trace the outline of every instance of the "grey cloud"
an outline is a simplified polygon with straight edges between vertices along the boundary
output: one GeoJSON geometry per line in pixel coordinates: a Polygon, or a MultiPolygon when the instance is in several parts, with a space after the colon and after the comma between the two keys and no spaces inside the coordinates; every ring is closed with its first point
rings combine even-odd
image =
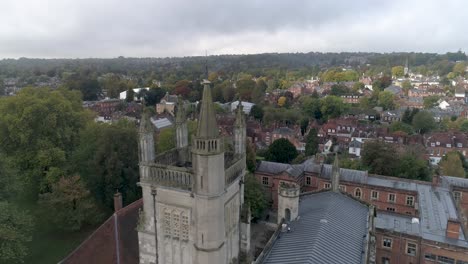
{"type": "Polygon", "coordinates": [[[425,0],[411,1],[398,0],[390,1],[366,1],[330,0],[326,1],[306,0],[275,1],[261,0],[218,1],[212,0],[188,1],[138,0],[129,1],[119,0],[50,0],[45,2],[32,0],[6,0],[0,9],[0,57],[115,57],[120,55],[129,56],[169,56],[202,55],[206,49],[211,53],[238,53],[316,51],[418,51],[442,52],[466,47],[468,39],[462,34],[467,21],[462,12],[458,13],[452,10],[467,10],[468,5],[465,1],[449,0],[442,2],[425,0]]]}

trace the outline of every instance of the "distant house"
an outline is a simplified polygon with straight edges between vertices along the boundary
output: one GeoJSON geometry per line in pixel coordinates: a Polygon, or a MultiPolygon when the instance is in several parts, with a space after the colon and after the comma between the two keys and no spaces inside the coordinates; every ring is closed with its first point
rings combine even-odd
{"type": "Polygon", "coordinates": [[[154,119],[156,118],[151,118],[151,122],[158,132],[159,131],[163,129],[168,128],[173,126],[173,122],[169,119],[166,117],[162,118],[160,118],[154,119]]]}
{"type": "Polygon", "coordinates": [[[436,132],[438,133],[433,133],[427,136],[425,140],[426,149],[429,161],[434,165],[439,163],[442,157],[451,151],[457,151],[461,153],[466,157],[468,153],[468,138],[466,134],[459,132],[436,132]]]}
{"type": "Polygon", "coordinates": [[[401,87],[399,86],[391,85],[393,86],[390,86],[384,89],[384,91],[386,91],[390,92],[395,95],[397,96],[401,96],[403,93],[403,91],[401,87]]]}
{"type": "Polygon", "coordinates": [[[390,124],[394,122],[401,121],[401,111],[395,110],[393,111],[386,111],[381,114],[381,121],[390,124]]]}
{"type": "Polygon", "coordinates": [[[466,92],[464,88],[462,87],[457,87],[455,90],[455,97],[458,98],[465,98],[466,96],[466,92]]]}
{"type": "Polygon", "coordinates": [[[353,138],[349,145],[349,151],[348,149],[349,154],[354,155],[358,157],[360,157],[361,151],[362,146],[363,142],[358,140],[354,138],[353,138]]]}
{"type": "MultiPolygon", "coordinates": [[[[244,101],[241,101],[241,102],[243,109],[244,113],[247,115],[249,115],[252,107],[256,104],[244,101]]],[[[233,101],[230,106],[231,112],[234,112],[236,109],[239,103],[239,101],[233,101]]]]}
{"type": "Polygon", "coordinates": [[[175,109],[178,99],[177,95],[171,95],[168,93],[166,93],[166,94],[160,101],[156,106],[156,112],[159,114],[166,112],[174,116],[174,113],[175,109]]]}
{"type": "MultiPolygon", "coordinates": [[[[147,87],[142,87],[144,88],[135,88],[133,89],[134,93],[134,101],[137,101],[138,100],[138,96],[137,96],[140,91],[144,89],[144,90],[148,90],[151,88],[147,87]]],[[[119,99],[124,100],[127,98],[127,91],[124,91],[120,93],[119,98],[119,99]]]]}

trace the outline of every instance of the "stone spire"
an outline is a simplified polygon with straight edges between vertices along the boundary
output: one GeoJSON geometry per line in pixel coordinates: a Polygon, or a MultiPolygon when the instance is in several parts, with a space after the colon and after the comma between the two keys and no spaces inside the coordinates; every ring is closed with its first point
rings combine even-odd
{"type": "Polygon", "coordinates": [[[154,161],[155,156],[154,139],[153,134],[154,130],[150,119],[150,115],[148,112],[144,112],[141,119],[140,123],[139,132],[139,158],[140,162],[150,162],[154,161]]]}
{"type": "Polygon", "coordinates": [[[339,162],[337,153],[335,153],[335,158],[332,169],[331,181],[332,191],[337,192],[339,192],[339,188],[340,172],[339,162]]]}
{"type": "Polygon", "coordinates": [[[214,106],[213,105],[210,85],[209,81],[205,80],[204,83],[203,98],[202,96],[201,108],[197,132],[197,138],[204,139],[213,139],[218,137],[219,135],[218,127],[216,122],[214,106]]]}
{"type": "Polygon", "coordinates": [[[176,114],[176,123],[181,123],[186,121],[186,114],[184,105],[183,101],[179,95],[178,97],[177,107],[176,114]]]}
{"type": "Polygon", "coordinates": [[[244,126],[245,124],[245,119],[243,109],[242,103],[241,101],[237,101],[239,102],[236,108],[236,115],[235,126],[244,126]]]}

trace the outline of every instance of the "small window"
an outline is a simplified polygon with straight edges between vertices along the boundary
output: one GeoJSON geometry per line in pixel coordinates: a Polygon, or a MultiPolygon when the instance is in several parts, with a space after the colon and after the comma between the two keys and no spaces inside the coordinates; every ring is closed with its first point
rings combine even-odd
{"type": "Polygon", "coordinates": [[[362,192],[361,194],[361,189],[360,188],[356,188],[354,194],[356,198],[361,198],[362,192]]]}
{"type": "Polygon", "coordinates": [[[390,259],[387,257],[382,257],[382,264],[390,264],[390,259]]]}
{"type": "Polygon", "coordinates": [[[393,204],[396,200],[396,195],[391,193],[389,194],[388,195],[388,200],[389,202],[393,202],[393,204]]]}
{"type": "Polygon", "coordinates": [[[412,196],[407,196],[406,199],[406,205],[409,206],[414,206],[414,197],[412,196]]]}
{"type": "Polygon", "coordinates": [[[447,264],[453,264],[455,263],[455,259],[443,256],[439,256],[437,257],[438,263],[447,264]]]}
{"type": "Polygon", "coordinates": [[[435,147],[435,143],[432,142],[431,145],[433,147],[435,147]]]}
{"type": "Polygon", "coordinates": [[[416,256],[416,252],[417,246],[415,243],[412,243],[408,242],[406,246],[406,253],[411,256],[416,256]]]}
{"type": "Polygon", "coordinates": [[[455,191],[453,193],[454,199],[457,203],[458,202],[461,200],[461,193],[459,191],[455,191]]]}
{"type": "Polygon", "coordinates": [[[311,185],[311,177],[306,177],[306,185],[311,185]]]}
{"type": "Polygon", "coordinates": [[[392,239],[390,238],[385,238],[384,236],[383,241],[383,243],[382,244],[384,248],[392,248],[392,239]]]}
{"type": "Polygon", "coordinates": [[[438,147],[440,144],[440,142],[437,141],[436,144],[438,147]]]}
{"type": "Polygon", "coordinates": [[[462,143],[457,143],[457,147],[459,148],[462,148],[462,143]]]}
{"type": "Polygon", "coordinates": [[[436,255],[432,254],[430,254],[426,253],[425,255],[425,259],[431,261],[435,261],[436,259],[436,255]]]}
{"type": "Polygon", "coordinates": [[[269,177],[262,177],[262,184],[265,185],[269,185],[269,177]]]}
{"type": "Polygon", "coordinates": [[[451,148],[451,144],[446,144],[447,149],[448,148],[451,148]]]}
{"type": "Polygon", "coordinates": [[[331,184],[329,183],[324,183],[324,189],[330,189],[331,188],[331,184]]]}
{"type": "Polygon", "coordinates": [[[374,191],[374,189],[371,193],[371,199],[376,200],[378,199],[379,195],[378,191],[374,191]]]}
{"type": "Polygon", "coordinates": [[[386,210],[388,211],[395,212],[395,208],[391,207],[387,207],[386,210]]]}
{"type": "Polygon", "coordinates": [[[347,191],[346,190],[346,186],[342,185],[339,185],[339,189],[343,192],[347,191]]]}

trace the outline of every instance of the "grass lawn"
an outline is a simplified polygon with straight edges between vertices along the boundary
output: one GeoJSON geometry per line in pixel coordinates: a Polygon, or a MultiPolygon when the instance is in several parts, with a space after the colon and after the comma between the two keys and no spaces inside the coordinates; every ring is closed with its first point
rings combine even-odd
{"type": "Polygon", "coordinates": [[[28,210],[34,217],[35,223],[32,240],[29,244],[28,254],[23,263],[46,264],[56,263],[63,259],[66,256],[87,238],[97,227],[89,227],[79,231],[80,232],[65,232],[57,229],[49,222],[40,219],[36,203],[20,203],[20,206],[24,209],[28,210]]]}

